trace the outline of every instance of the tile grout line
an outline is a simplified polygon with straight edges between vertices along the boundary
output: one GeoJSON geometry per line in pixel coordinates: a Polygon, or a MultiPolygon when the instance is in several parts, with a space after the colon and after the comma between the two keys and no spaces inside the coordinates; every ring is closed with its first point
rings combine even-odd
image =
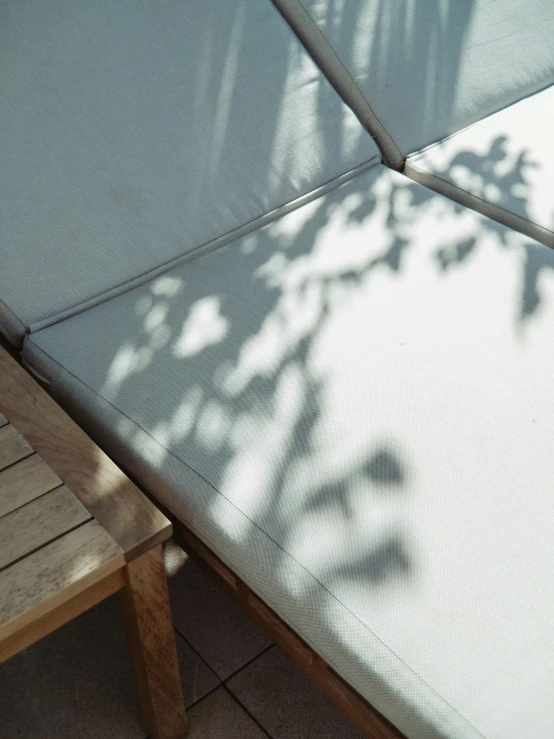
{"type": "Polygon", "coordinates": [[[200,653],[188,640],[182,633],[177,626],[173,622],[173,627],[178,635],[196,655],[201,661],[215,676],[220,684],[224,682],[223,678],[221,678],[204,658],[200,653]]]}
{"type": "MultiPolygon", "coordinates": [[[[184,636],[173,623],[173,627],[177,634],[198,658],[210,671],[217,679],[217,684],[210,689],[200,697],[195,700],[185,707],[186,713],[208,697],[220,687],[223,685],[223,681],[211,667],[202,656],[184,636]]],[[[145,738],[149,739],[149,737],[145,738]]]]}
{"type": "Polygon", "coordinates": [[[251,719],[258,727],[264,734],[269,739],[274,739],[260,722],[241,702],[234,693],[231,692],[231,691],[225,683],[223,683],[223,688],[233,700],[251,719]]]}
{"type": "Polygon", "coordinates": [[[199,698],[192,703],[186,707],[186,712],[187,712],[194,708],[210,696],[221,687],[225,687],[223,682],[220,682],[212,688],[199,698]]]}
{"type": "Polygon", "coordinates": [[[249,666],[250,664],[270,650],[270,649],[276,645],[272,642],[255,655],[249,659],[243,664],[224,678],[220,677],[197,649],[188,640],[173,622],[173,628],[191,649],[217,678],[220,684],[223,684],[234,677],[243,669],[249,666]]]}
{"type": "Polygon", "coordinates": [[[221,681],[225,684],[232,679],[244,669],[250,666],[256,660],[261,657],[276,645],[272,641],[272,643],[263,648],[259,653],[252,657],[228,676],[221,681]]]}
{"type": "MultiPolygon", "coordinates": [[[[187,712],[191,710],[206,700],[214,693],[221,688],[230,696],[233,701],[256,725],[268,739],[273,739],[269,733],[259,721],[241,702],[234,694],[228,686],[227,683],[245,669],[276,646],[273,642],[270,643],[232,672],[225,678],[221,678],[202,655],[195,647],[184,635],[172,619],[173,628],[178,635],[187,645],[192,651],[217,679],[217,684],[198,699],[189,704],[186,708],[187,712]]],[[[147,735],[146,739],[150,739],[147,735]]]]}
{"type": "Polygon", "coordinates": [[[197,706],[209,697],[219,689],[223,688],[226,692],[239,707],[258,727],[268,739],[272,739],[271,735],[253,714],[244,706],[227,685],[226,683],[252,664],[252,663],[276,646],[273,642],[268,645],[225,678],[221,678],[203,657],[200,653],[188,640],[181,632],[177,626],[173,622],[173,627],[178,634],[190,648],[215,676],[218,681],[216,685],[199,698],[191,703],[186,708],[187,712],[197,706]]]}

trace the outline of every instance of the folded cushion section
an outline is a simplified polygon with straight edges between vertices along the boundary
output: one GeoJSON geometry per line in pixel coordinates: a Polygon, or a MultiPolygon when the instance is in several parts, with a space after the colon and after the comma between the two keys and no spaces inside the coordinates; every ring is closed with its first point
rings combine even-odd
{"type": "Polygon", "coordinates": [[[554,62],[550,40],[554,31],[554,17],[550,0],[475,0],[469,3],[452,0],[372,0],[336,3],[329,0],[273,0],[325,72],[376,138],[389,164],[400,168],[405,157],[551,84],[554,78],[554,62]]]}
{"type": "Polygon", "coordinates": [[[21,341],[21,337],[25,334],[26,327],[12,311],[0,300],[0,333],[11,343],[15,345],[19,345],[21,341]]]}
{"type": "Polygon", "coordinates": [[[169,2],[34,0],[4,4],[0,29],[3,122],[0,143],[0,159],[5,183],[2,194],[3,227],[0,245],[0,299],[6,308],[0,314],[4,333],[18,341],[22,333],[4,316],[15,315],[20,329],[58,315],[112,291],[118,291],[203,246],[303,198],[353,171],[380,161],[375,144],[329,84],[269,0],[254,3],[246,0],[169,2]]]}
{"type": "Polygon", "coordinates": [[[381,166],[235,242],[183,265],[144,285],[26,338],[24,356],[28,364],[51,382],[52,393],[112,455],[201,538],[347,680],[411,739],[460,738],[549,739],[552,735],[551,687],[554,679],[552,606],[554,426],[552,323],[554,319],[554,252],[381,166]]]}
{"type": "Polygon", "coordinates": [[[517,103],[422,151],[412,155],[406,161],[405,173],[417,181],[554,248],[554,173],[552,165],[554,161],[554,85],[544,90],[517,103]]]}

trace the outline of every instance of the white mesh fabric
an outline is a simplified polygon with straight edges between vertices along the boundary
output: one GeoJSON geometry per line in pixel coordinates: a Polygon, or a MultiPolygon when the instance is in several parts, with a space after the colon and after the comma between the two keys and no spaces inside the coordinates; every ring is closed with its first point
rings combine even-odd
{"type": "Polygon", "coordinates": [[[405,173],[417,181],[554,248],[554,167],[554,85],[507,108],[479,122],[442,142],[409,157],[406,162],[405,173]]]}
{"type": "Polygon", "coordinates": [[[554,681],[553,570],[554,350],[550,339],[554,314],[554,252],[460,206],[381,166],[230,246],[197,259],[146,285],[30,337],[26,344],[26,361],[53,380],[52,391],[139,480],[193,530],[353,685],[411,739],[550,739],[554,731],[551,696],[554,681]]]}
{"type": "Polygon", "coordinates": [[[375,136],[388,162],[393,166],[400,166],[403,158],[554,82],[554,56],[550,39],[554,31],[554,15],[550,0],[473,0],[467,3],[455,0],[351,0],[274,0],[332,81],[375,136]]]}
{"type": "MultiPolygon", "coordinates": [[[[270,2],[191,0],[187,2],[53,0],[3,3],[0,27],[0,69],[2,73],[2,115],[0,161],[4,180],[1,203],[3,220],[0,248],[0,299],[24,327],[53,316],[142,276],[303,196],[363,164],[380,159],[374,143],[328,83],[270,2]]],[[[4,332],[12,337],[15,322],[4,320],[4,332]]]]}

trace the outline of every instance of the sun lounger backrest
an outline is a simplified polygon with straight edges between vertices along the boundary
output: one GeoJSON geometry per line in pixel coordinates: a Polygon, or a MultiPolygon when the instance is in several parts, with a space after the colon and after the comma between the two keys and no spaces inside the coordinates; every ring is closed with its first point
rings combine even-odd
{"type": "Polygon", "coordinates": [[[274,0],[326,74],[376,138],[388,162],[399,167],[407,155],[449,135],[502,108],[551,84],[554,76],[554,12],[552,0],[504,0],[500,3],[493,0],[348,0],[336,3],[331,0],[274,0]]]}
{"type": "Polygon", "coordinates": [[[2,79],[2,116],[0,147],[2,231],[0,235],[0,330],[16,344],[27,328],[127,288],[195,252],[277,213],[355,169],[380,162],[377,147],[316,66],[269,0],[188,0],[184,2],[138,2],[122,0],[30,0],[24,3],[11,0],[3,5],[0,27],[0,67],[2,79]]]}

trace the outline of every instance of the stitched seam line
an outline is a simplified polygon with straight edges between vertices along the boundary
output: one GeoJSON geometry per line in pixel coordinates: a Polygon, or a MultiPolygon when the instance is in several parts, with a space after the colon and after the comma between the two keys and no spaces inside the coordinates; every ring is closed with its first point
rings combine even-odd
{"type": "Polygon", "coordinates": [[[304,6],[301,0],[297,0],[300,6],[316,32],[321,38],[340,66],[349,78],[356,89],[367,106],[368,110],[378,123],[382,130],[383,134],[396,150],[402,160],[404,156],[396,143],[388,133],[380,119],[375,113],[355,80],[331,46],[317,25],[313,20],[304,6]]]}
{"type": "Polygon", "coordinates": [[[315,201],[353,179],[358,175],[381,163],[379,151],[364,163],[346,172],[331,178],[307,193],[280,205],[268,212],[260,215],[198,246],[193,249],[149,270],[55,314],[34,322],[28,328],[29,334],[45,328],[54,325],[134,289],[166,273],[172,269],[180,266],[208,253],[214,252],[226,246],[237,238],[241,238],[308,204],[315,201]]]}
{"type": "Polygon", "coordinates": [[[550,88],[554,88],[554,85],[550,80],[545,86],[531,92],[527,93],[522,97],[516,100],[506,103],[501,107],[494,110],[466,125],[462,128],[447,135],[442,138],[423,147],[416,152],[408,156],[409,160],[411,157],[418,158],[426,152],[431,149],[439,146],[445,142],[450,140],[481,124],[484,124],[492,118],[501,114],[520,104],[524,104],[530,99],[539,95],[550,88]]]}
{"type": "MultiPolygon", "coordinates": [[[[436,183],[444,183],[450,189],[461,193],[465,193],[470,197],[499,211],[531,225],[547,234],[554,235],[554,232],[524,217],[507,210],[503,207],[482,198],[458,186],[450,181],[436,175],[427,170],[421,168],[409,161],[408,166],[426,176],[436,183]]],[[[507,226],[509,229],[514,227],[507,226]]]]}

